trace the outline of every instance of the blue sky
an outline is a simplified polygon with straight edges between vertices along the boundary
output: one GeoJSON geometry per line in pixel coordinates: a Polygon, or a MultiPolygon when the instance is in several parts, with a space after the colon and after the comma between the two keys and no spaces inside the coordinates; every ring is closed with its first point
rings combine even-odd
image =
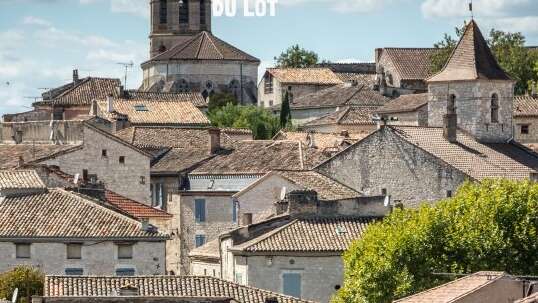
{"type": "MultiPolygon", "coordinates": [[[[70,80],[72,68],[79,68],[81,76],[123,77],[123,71],[118,62],[135,62],[135,68],[129,72],[128,87],[136,87],[141,81],[140,63],[148,58],[149,0],[0,0],[0,114],[27,110],[34,96],[39,96],[42,89],[58,86],[70,80]]],[[[374,48],[391,46],[410,47],[428,47],[441,38],[444,32],[453,32],[453,28],[469,18],[467,7],[468,0],[278,0],[276,17],[243,17],[241,9],[236,17],[213,17],[214,34],[262,60],[261,70],[273,64],[273,58],[290,45],[297,43],[306,48],[316,51],[322,59],[337,61],[373,61],[374,48]]],[[[507,31],[521,31],[526,35],[528,45],[538,45],[538,0],[474,0],[475,17],[484,32],[493,27],[507,31]]]]}

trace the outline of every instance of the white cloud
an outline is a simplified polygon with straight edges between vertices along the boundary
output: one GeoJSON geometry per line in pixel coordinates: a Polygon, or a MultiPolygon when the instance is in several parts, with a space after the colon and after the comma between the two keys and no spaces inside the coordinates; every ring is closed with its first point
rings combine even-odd
{"type": "Polygon", "coordinates": [[[106,1],[110,2],[110,10],[115,13],[123,13],[137,16],[147,18],[149,17],[150,6],[149,5],[149,1],[145,0],[79,0],[81,4],[87,5],[96,3],[106,1]]]}
{"type": "MultiPolygon", "coordinates": [[[[297,6],[304,6],[314,4],[321,4],[326,6],[335,11],[342,13],[366,13],[378,10],[393,2],[403,2],[407,0],[278,0],[277,6],[286,6],[290,7],[297,6]]],[[[244,2],[245,0],[236,0],[238,7],[243,7],[244,2]]],[[[249,7],[254,7],[256,0],[247,0],[249,3],[249,7]]],[[[213,0],[213,6],[218,1],[225,1],[223,0],[213,0]]]]}
{"type": "Polygon", "coordinates": [[[51,24],[49,21],[33,16],[26,16],[23,20],[23,24],[28,25],[47,26],[51,26],[51,24]]]}

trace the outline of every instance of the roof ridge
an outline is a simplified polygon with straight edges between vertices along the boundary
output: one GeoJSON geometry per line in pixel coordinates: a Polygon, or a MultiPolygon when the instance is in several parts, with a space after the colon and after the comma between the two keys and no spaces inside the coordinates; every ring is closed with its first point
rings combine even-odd
{"type": "Polygon", "coordinates": [[[243,244],[249,244],[240,250],[246,250],[250,247],[258,244],[279,233],[285,229],[286,228],[300,221],[299,220],[298,218],[290,218],[290,222],[287,223],[272,230],[271,231],[261,235],[249,240],[244,243],[237,245],[240,246],[243,244]],[[251,243],[248,242],[253,242],[251,243]]]}
{"type": "Polygon", "coordinates": [[[211,36],[208,32],[204,31],[204,35],[205,39],[207,39],[213,46],[220,56],[222,58],[224,58],[224,54],[222,52],[216,45],[211,37],[212,35],[211,36]]]}

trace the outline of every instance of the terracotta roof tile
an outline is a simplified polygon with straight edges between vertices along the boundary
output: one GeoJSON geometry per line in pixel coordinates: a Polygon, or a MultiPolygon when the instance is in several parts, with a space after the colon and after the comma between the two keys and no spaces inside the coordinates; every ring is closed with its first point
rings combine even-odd
{"type": "Polygon", "coordinates": [[[129,217],[123,215],[101,204],[96,200],[60,189],[49,189],[48,192],[38,194],[9,197],[0,200],[0,238],[45,238],[96,239],[108,239],[112,240],[135,239],[161,240],[167,238],[163,234],[146,232],[141,229],[141,223],[129,217]]]}
{"type": "Polygon", "coordinates": [[[334,85],[343,83],[334,72],[327,68],[270,68],[266,71],[277,79],[282,83],[291,84],[306,84],[329,85],[334,85]]]}
{"type": "Polygon", "coordinates": [[[20,157],[26,163],[61,152],[66,151],[79,146],[80,145],[66,145],[44,144],[0,144],[0,169],[9,169],[18,167],[20,157]]]}
{"type": "Polygon", "coordinates": [[[302,125],[306,128],[310,126],[331,125],[375,125],[375,122],[373,120],[373,113],[376,111],[377,107],[365,107],[347,106],[337,111],[326,115],[325,115],[317,119],[308,122],[302,125]]]}
{"type": "Polygon", "coordinates": [[[127,90],[125,99],[132,100],[153,101],[151,100],[164,101],[185,102],[189,102],[193,103],[196,107],[200,108],[204,108],[208,106],[207,102],[200,93],[188,92],[190,93],[183,93],[161,92],[152,92],[132,90],[127,90]]]}
{"type": "Polygon", "coordinates": [[[105,193],[106,202],[114,206],[132,216],[139,219],[154,218],[170,218],[173,216],[166,212],[149,206],[144,204],[125,197],[109,190],[106,190],[105,193]]]}
{"type": "Polygon", "coordinates": [[[37,173],[33,170],[0,170],[0,190],[9,189],[43,189],[47,187],[45,185],[37,173]]]}
{"type": "Polygon", "coordinates": [[[274,140],[286,140],[299,141],[308,146],[312,144],[316,147],[320,149],[335,148],[339,149],[343,149],[352,144],[357,142],[368,134],[346,133],[327,133],[292,131],[281,130],[274,138],[274,140]]]}
{"type": "Polygon", "coordinates": [[[290,105],[291,109],[312,108],[316,108],[335,107],[351,105],[360,106],[381,106],[389,102],[389,98],[383,96],[377,92],[364,85],[354,85],[348,83],[334,86],[309,94],[294,98],[290,105]]]}
{"type": "Polygon", "coordinates": [[[530,96],[515,96],[514,99],[514,117],[534,117],[538,116],[538,98],[530,96]]]}
{"type": "Polygon", "coordinates": [[[430,82],[468,80],[488,79],[489,80],[512,80],[501,67],[500,67],[490,49],[475,21],[473,19],[467,26],[462,37],[442,71],[426,80],[430,82]]]}
{"type": "Polygon", "coordinates": [[[383,51],[387,54],[395,68],[399,76],[403,80],[424,80],[431,75],[431,57],[439,50],[432,48],[384,48],[383,51]]]}
{"type": "Polygon", "coordinates": [[[424,93],[422,94],[417,94],[403,95],[391,101],[378,109],[376,112],[384,114],[387,113],[394,113],[411,112],[419,109],[419,108],[428,104],[428,100],[429,94],[424,93]]]}
{"type": "Polygon", "coordinates": [[[211,277],[177,276],[152,276],[120,277],[86,276],[82,277],[68,276],[49,276],[45,277],[44,297],[104,297],[117,296],[121,288],[129,285],[138,289],[140,297],[171,297],[230,298],[239,303],[262,303],[268,298],[275,298],[280,303],[300,303],[309,301],[299,299],[272,292],[211,277]]]}
{"type": "MultiPolygon", "coordinates": [[[[73,105],[91,105],[92,100],[106,97],[107,96],[116,94],[116,88],[122,84],[119,79],[87,77],[83,79],[71,88],[64,91],[49,102],[55,105],[62,105],[66,106],[73,105]]],[[[49,101],[45,101],[41,102],[37,102],[36,104],[45,103],[45,104],[49,101]]]]}
{"type": "Polygon", "coordinates": [[[395,301],[395,303],[447,303],[456,302],[464,296],[471,294],[492,283],[506,276],[506,274],[499,272],[477,272],[477,273],[470,275],[414,295],[395,301]]]}

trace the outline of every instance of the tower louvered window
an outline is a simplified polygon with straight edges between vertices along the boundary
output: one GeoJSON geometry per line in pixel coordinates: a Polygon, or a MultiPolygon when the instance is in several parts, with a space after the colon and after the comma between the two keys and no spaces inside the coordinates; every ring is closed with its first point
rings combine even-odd
{"type": "Polygon", "coordinates": [[[166,24],[167,22],[167,0],[160,0],[159,15],[160,20],[160,24],[166,24]]]}
{"type": "Polygon", "coordinates": [[[206,23],[206,5],[205,0],[200,0],[200,23],[201,25],[205,25],[206,23]]]}
{"type": "Polygon", "coordinates": [[[497,94],[493,94],[491,98],[491,122],[494,123],[498,123],[499,121],[499,99],[497,94]]]}
{"type": "Polygon", "coordinates": [[[182,24],[188,24],[189,22],[189,2],[188,0],[184,0],[179,2],[179,23],[182,24]]]}

